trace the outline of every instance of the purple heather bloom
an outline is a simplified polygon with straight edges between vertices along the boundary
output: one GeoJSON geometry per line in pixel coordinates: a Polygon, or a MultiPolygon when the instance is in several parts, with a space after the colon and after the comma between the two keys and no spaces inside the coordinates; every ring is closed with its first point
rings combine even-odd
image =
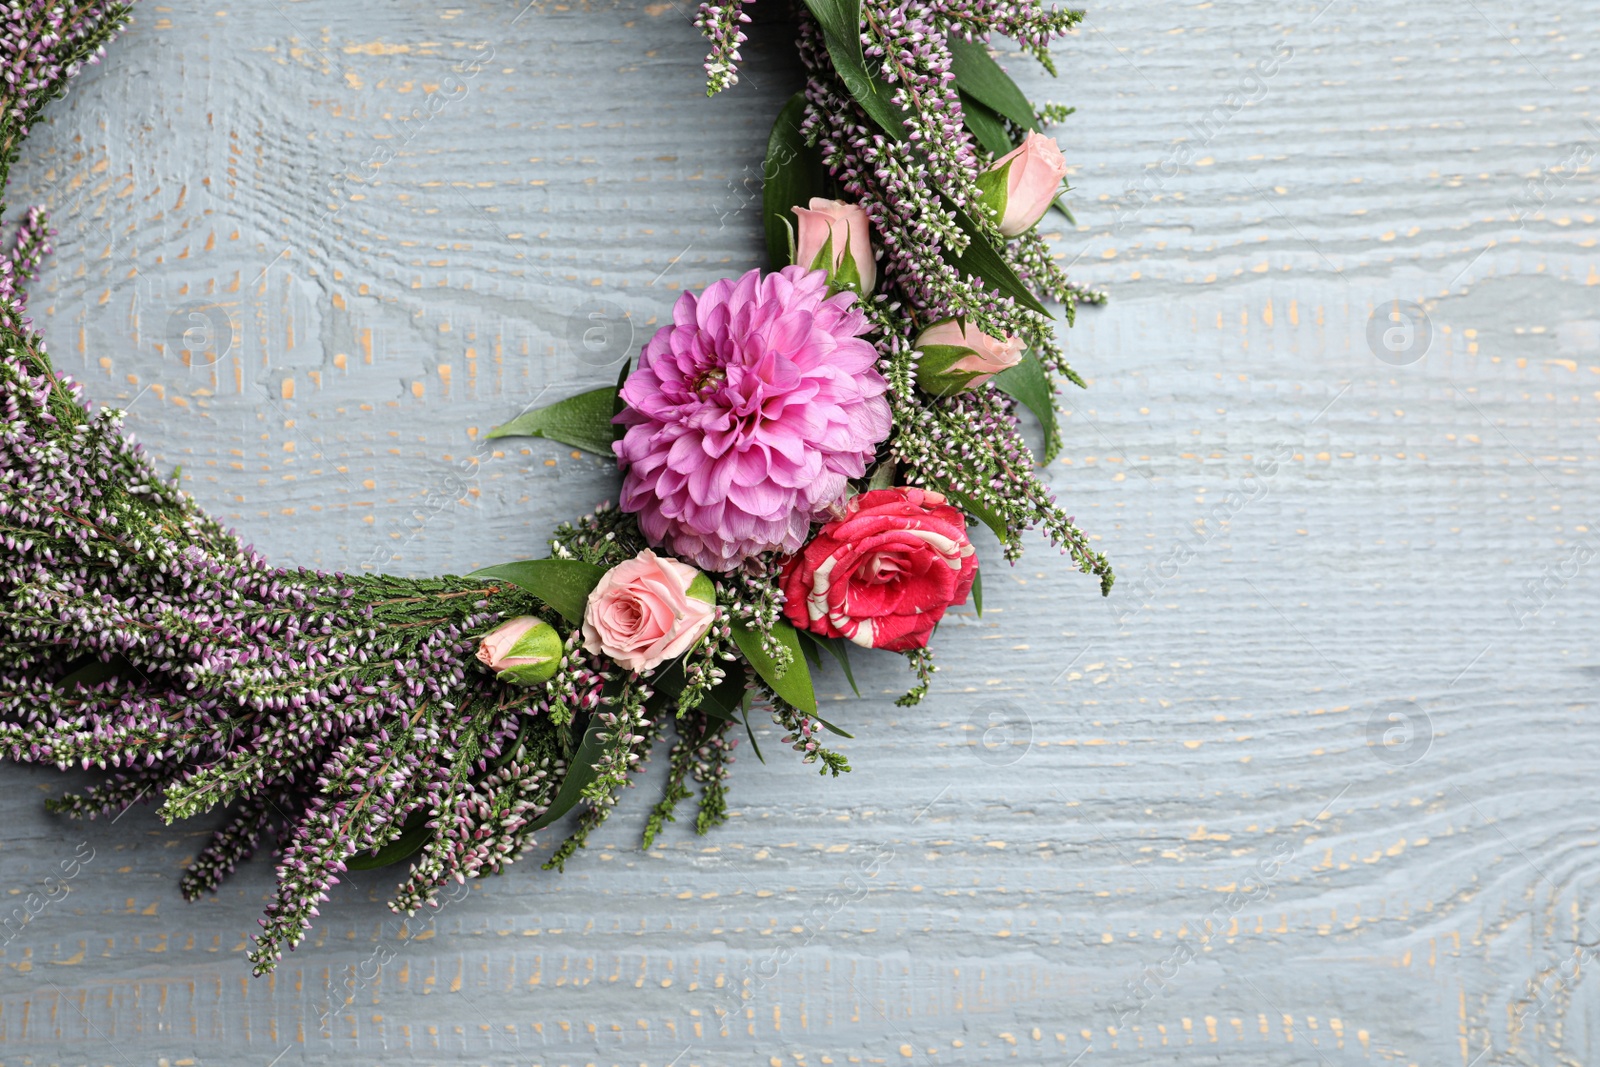
{"type": "Polygon", "coordinates": [[[615,421],[629,428],[614,448],[625,473],[621,509],[635,513],[646,538],[706,570],[727,572],[751,556],[774,549],[792,553],[802,546],[812,521],[843,501],[849,478],[861,477],[892,426],[885,381],[876,368],[877,352],[863,337],[870,325],[849,291],[828,297],[828,273],[792,266],[764,277],[757,270],[712,284],[701,296],[685,292],[675,305],[672,324],[661,328],[644,348],[639,365],[621,389],[626,407],[615,421]]]}

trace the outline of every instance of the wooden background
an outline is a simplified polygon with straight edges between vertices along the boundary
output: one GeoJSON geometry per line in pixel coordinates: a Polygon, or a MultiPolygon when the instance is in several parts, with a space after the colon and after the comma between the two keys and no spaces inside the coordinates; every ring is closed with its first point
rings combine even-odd
{"type": "MultiPolygon", "coordinates": [[[[1061,131],[1080,227],[1049,221],[1060,256],[1114,301],[1081,315],[1069,347],[1092,389],[1063,397],[1068,450],[1047,475],[1122,575],[1109,602],[1042,544],[1010,572],[984,542],[988,614],[956,613],[941,630],[939,686],[921,709],[894,707],[909,677],[889,655],[862,667],[865,699],[839,705],[855,773],[823,782],[766,739],[766,767],[741,749],[730,824],[702,841],[680,824],[648,855],[637,848],[649,782],[561,877],[525,863],[406,927],[386,912],[383,872],[355,875],[273,979],[250,978],[244,948],[272,880],[254,861],[214,899],[186,907],[175,884],[208,826],[162,826],[148,808],[82,827],[42,811],[76,777],[6,767],[0,887],[18,907],[64,859],[91,854],[69,892],[0,944],[0,1064],[729,1064],[1579,1064],[1600,1061],[1600,1003],[1590,965],[1600,933],[1595,721],[1600,288],[1595,165],[1600,139],[1593,4],[1141,3],[1100,6],[1060,52],[1058,82],[1016,54],[1006,60],[1032,94],[1082,107],[1061,131]]],[[[771,116],[797,82],[786,24],[757,25],[742,85],[706,101],[687,0],[570,3],[145,0],[135,26],[32,136],[11,204],[48,203],[61,234],[33,305],[56,358],[99,400],[130,407],[130,427],[200,500],[283,564],[435,573],[539,554],[551,526],[615,493],[615,472],[546,442],[485,443],[482,433],[533,403],[608,381],[682,291],[761,264],[755,180],[771,116]]]]}

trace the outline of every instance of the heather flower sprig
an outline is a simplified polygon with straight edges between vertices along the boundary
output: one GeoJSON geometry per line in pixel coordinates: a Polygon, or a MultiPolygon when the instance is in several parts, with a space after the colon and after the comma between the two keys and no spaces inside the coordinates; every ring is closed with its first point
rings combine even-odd
{"type": "Polygon", "coordinates": [[[729,0],[721,4],[706,2],[700,4],[694,24],[710,42],[711,48],[703,66],[707,75],[707,95],[711,96],[736,84],[739,80],[737,70],[742,57],[738,49],[747,39],[741,27],[751,21],[750,16],[743,11],[744,0],[729,0]]]}
{"type": "Polygon", "coordinates": [[[132,10],[131,3],[104,2],[100,0],[9,0],[0,7],[0,190],[4,187],[26,134],[45,105],[65,92],[69,81],[85,65],[97,63],[108,43],[125,27],[132,10]]]}
{"type": "Polygon", "coordinates": [[[848,758],[828,748],[821,743],[823,728],[817,719],[774,695],[767,701],[772,721],[785,731],[781,741],[801,755],[802,762],[809,764],[820,762],[819,773],[836,777],[851,770],[848,758]]]}

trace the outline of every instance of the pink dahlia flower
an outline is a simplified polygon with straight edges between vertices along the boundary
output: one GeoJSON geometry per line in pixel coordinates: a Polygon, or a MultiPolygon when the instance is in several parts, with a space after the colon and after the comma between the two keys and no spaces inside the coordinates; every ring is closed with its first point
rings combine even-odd
{"type": "Polygon", "coordinates": [[[844,501],[848,479],[861,476],[892,426],[885,381],[875,368],[876,350],[861,337],[870,327],[848,291],[829,297],[827,272],[792,266],[764,277],[757,270],[712,284],[703,294],[683,293],[674,307],[673,322],[656,331],[621,391],[626,408],[615,420],[629,428],[614,448],[626,472],[620,500],[623,510],[636,513],[645,537],[706,570],[725,571],[766,550],[796,551],[804,544],[811,522],[844,501]]]}

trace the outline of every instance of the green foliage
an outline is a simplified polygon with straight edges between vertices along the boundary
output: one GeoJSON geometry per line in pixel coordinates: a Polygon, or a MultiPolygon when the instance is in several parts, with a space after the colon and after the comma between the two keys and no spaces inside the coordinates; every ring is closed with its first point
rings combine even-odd
{"type": "Polygon", "coordinates": [[[605,745],[605,727],[598,717],[591,717],[577,751],[569,763],[567,771],[550,805],[542,815],[528,824],[527,830],[531,832],[549,826],[566,814],[584,797],[586,789],[597,778],[596,764],[605,745]]]}
{"type": "Polygon", "coordinates": [[[1009,153],[1015,146],[1003,117],[964,90],[958,90],[965,124],[984,149],[996,157],[1009,153]]]}
{"type": "Polygon", "coordinates": [[[586,392],[524,414],[504,425],[496,428],[486,436],[491,439],[512,436],[542,437],[609,458],[616,456],[611,446],[615,438],[612,420],[617,392],[612,386],[586,392]]]}
{"type": "Polygon", "coordinates": [[[958,89],[1022,129],[1034,130],[1038,128],[1033,107],[1012,79],[994,60],[983,43],[967,41],[957,34],[951,34],[948,41],[952,56],[951,71],[958,89]]]}
{"type": "Polygon", "coordinates": [[[763,169],[763,221],[770,264],[773,270],[789,265],[794,221],[792,207],[808,205],[811,198],[826,195],[826,175],[819,152],[807,143],[799,130],[805,107],[804,93],[796,92],[784,105],[772,127],[763,169]]]}
{"type": "Polygon", "coordinates": [[[472,577],[507,581],[542,601],[574,626],[582,623],[589,593],[598,585],[605,572],[600,566],[576,560],[544,559],[499,564],[473,572],[472,577]]]}
{"type": "MultiPolygon", "coordinates": [[[[125,28],[132,11],[131,3],[109,4],[100,20],[74,41],[69,51],[60,58],[58,75],[46,84],[29,86],[18,92],[18,81],[27,81],[30,72],[23,70],[0,89],[0,197],[8,184],[10,169],[17,161],[24,138],[47,104],[65,94],[71,77],[86,63],[101,53],[105,46],[125,28]]],[[[61,4],[70,24],[77,23],[92,6],[80,1],[61,4]]],[[[0,214],[5,210],[0,201],[0,214]]]]}
{"type": "MultiPolygon", "coordinates": [[[[861,695],[855,679],[849,658],[851,643],[845,640],[824,638],[804,630],[796,630],[797,634],[806,648],[808,656],[814,665],[820,665],[820,652],[825,651],[837,662],[844,674],[852,690],[857,697],[861,695]]],[[[829,728],[845,736],[852,736],[840,731],[830,725],[829,728]]]]}
{"type": "Polygon", "coordinates": [[[373,852],[357,854],[346,860],[346,869],[355,870],[380,869],[409,859],[423,848],[434,835],[434,829],[428,825],[428,817],[425,811],[417,810],[409,817],[400,833],[385,845],[373,852]]]}
{"type": "Polygon", "coordinates": [[[861,0],[805,0],[806,6],[822,28],[826,47],[835,70],[853,98],[892,140],[905,140],[905,133],[900,109],[892,99],[892,89],[867,69],[861,42],[861,0]]]}
{"type": "Polygon", "coordinates": [[[992,379],[995,386],[1020,401],[1039,419],[1044,432],[1043,463],[1050,464],[1062,447],[1054,402],[1054,390],[1047,372],[1035,354],[1028,352],[1017,365],[997,375],[992,379]]]}
{"type": "Polygon", "coordinates": [[[960,254],[946,253],[946,258],[963,273],[982,279],[986,285],[1002,295],[1010,297],[1023,307],[1048,318],[1048,311],[1005,260],[990,239],[986,237],[966,212],[950,206],[960,228],[968,237],[968,247],[960,254]]]}
{"type": "Polygon", "coordinates": [[[787,666],[780,665],[763,646],[760,631],[741,623],[733,626],[733,639],[762,680],[775,694],[809,714],[816,714],[817,703],[809,671],[804,660],[795,628],[788,621],[779,620],[771,630],[772,636],[790,651],[791,657],[787,666]]]}

